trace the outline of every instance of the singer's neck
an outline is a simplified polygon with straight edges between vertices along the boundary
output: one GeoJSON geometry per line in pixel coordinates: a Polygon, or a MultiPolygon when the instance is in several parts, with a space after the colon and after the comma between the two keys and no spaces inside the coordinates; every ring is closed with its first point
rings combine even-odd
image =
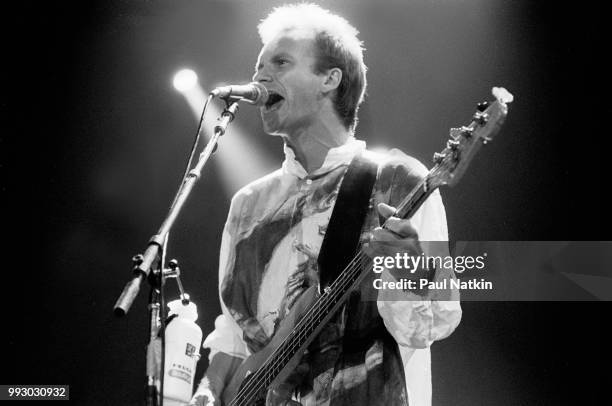
{"type": "Polygon", "coordinates": [[[323,121],[318,121],[307,127],[300,128],[284,138],[287,145],[293,149],[297,160],[309,174],[322,166],[330,149],[343,145],[352,134],[344,126],[339,120],[325,120],[323,121]]]}

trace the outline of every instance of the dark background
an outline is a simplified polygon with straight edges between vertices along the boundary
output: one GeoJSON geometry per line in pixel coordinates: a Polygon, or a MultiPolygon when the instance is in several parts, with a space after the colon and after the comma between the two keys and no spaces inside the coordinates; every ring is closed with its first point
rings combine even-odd
{"type": "MultiPolygon", "coordinates": [[[[23,2],[3,12],[4,67],[2,107],[5,118],[1,137],[4,219],[2,384],[69,384],[72,404],[141,404],[146,336],[146,293],[141,295],[126,318],[113,319],[112,307],[130,273],[130,256],[141,251],[160,225],[181,176],[197,121],[182,96],[171,87],[172,74],[185,65],[197,71],[206,90],[220,82],[241,83],[248,82],[260,46],[255,26],[277,2],[119,0],[79,2],[23,2]]],[[[550,1],[322,1],[322,5],[345,16],[360,30],[369,69],[369,95],[361,110],[358,136],[373,146],[399,147],[429,165],[431,154],[442,147],[450,127],[467,124],[477,102],[489,98],[491,86],[505,85],[516,97],[502,134],[482,152],[458,187],[443,192],[452,240],[612,240],[606,221],[609,207],[604,198],[609,153],[604,143],[610,111],[605,28],[600,20],[603,10],[595,3],[565,5],[550,1]]],[[[464,317],[454,335],[432,346],[434,405],[600,404],[603,396],[608,340],[609,302],[472,303],[463,303],[464,317]]],[[[217,296],[217,259],[221,231],[233,190],[221,181],[222,169],[216,164],[197,186],[171,236],[170,255],[180,260],[186,286],[199,308],[199,324],[207,335],[219,310],[217,296]]],[[[236,125],[273,158],[267,165],[278,166],[282,160],[281,142],[262,133],[255,110],[243,107],[236,125]]],[[[198,380],[206,366],[205,355],[199,365],[198,380]]]]}

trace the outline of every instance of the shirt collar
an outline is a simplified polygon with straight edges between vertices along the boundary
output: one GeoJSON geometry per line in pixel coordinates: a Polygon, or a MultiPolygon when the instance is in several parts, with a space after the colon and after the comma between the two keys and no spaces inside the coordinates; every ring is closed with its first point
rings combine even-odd
{"type": "Polygon", "coordinates": [[[292,175],[302,179],[310,175],[311,177],[323,175],[342,165],[348,164],[354,156],[366,149],[366,143],[361,140],[357,140],[352,136],[347,139],[346,143],[338,147],[332,148],[329,150],[322,166],[310,174],[304,169],[300,162],[296,160],[294,150],[285,143],[284,146],[285,159],[282,165],[283,173],[292,175]]]}

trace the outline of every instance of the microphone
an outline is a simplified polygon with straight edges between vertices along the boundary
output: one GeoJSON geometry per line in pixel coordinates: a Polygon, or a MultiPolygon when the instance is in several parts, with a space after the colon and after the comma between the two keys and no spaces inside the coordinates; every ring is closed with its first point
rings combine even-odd
{"type": "Polygon", "coordinates": [[[262,84],[255,82],[244,85],[232,85],[219,87],[211,91],[211,94],[216,97],[219,97],[224,99],[235,98],[243,100],[251,104],[259,106],[263,105],[267,102],[269,95],[267,89],[262,84]]]}

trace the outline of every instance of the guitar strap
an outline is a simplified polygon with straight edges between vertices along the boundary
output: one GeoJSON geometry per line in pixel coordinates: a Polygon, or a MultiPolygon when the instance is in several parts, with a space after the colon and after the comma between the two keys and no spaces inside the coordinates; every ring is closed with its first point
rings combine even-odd
{"type": "Polygon", "coordinates": [[[351,162],[343,178],[319,254],[318,261],[321,290],[330,285],[354,256],[357,251],[361,232],[369,207],[369,202],[377,175],[378,165],[362,153],[355,156],[351,162]]]}

